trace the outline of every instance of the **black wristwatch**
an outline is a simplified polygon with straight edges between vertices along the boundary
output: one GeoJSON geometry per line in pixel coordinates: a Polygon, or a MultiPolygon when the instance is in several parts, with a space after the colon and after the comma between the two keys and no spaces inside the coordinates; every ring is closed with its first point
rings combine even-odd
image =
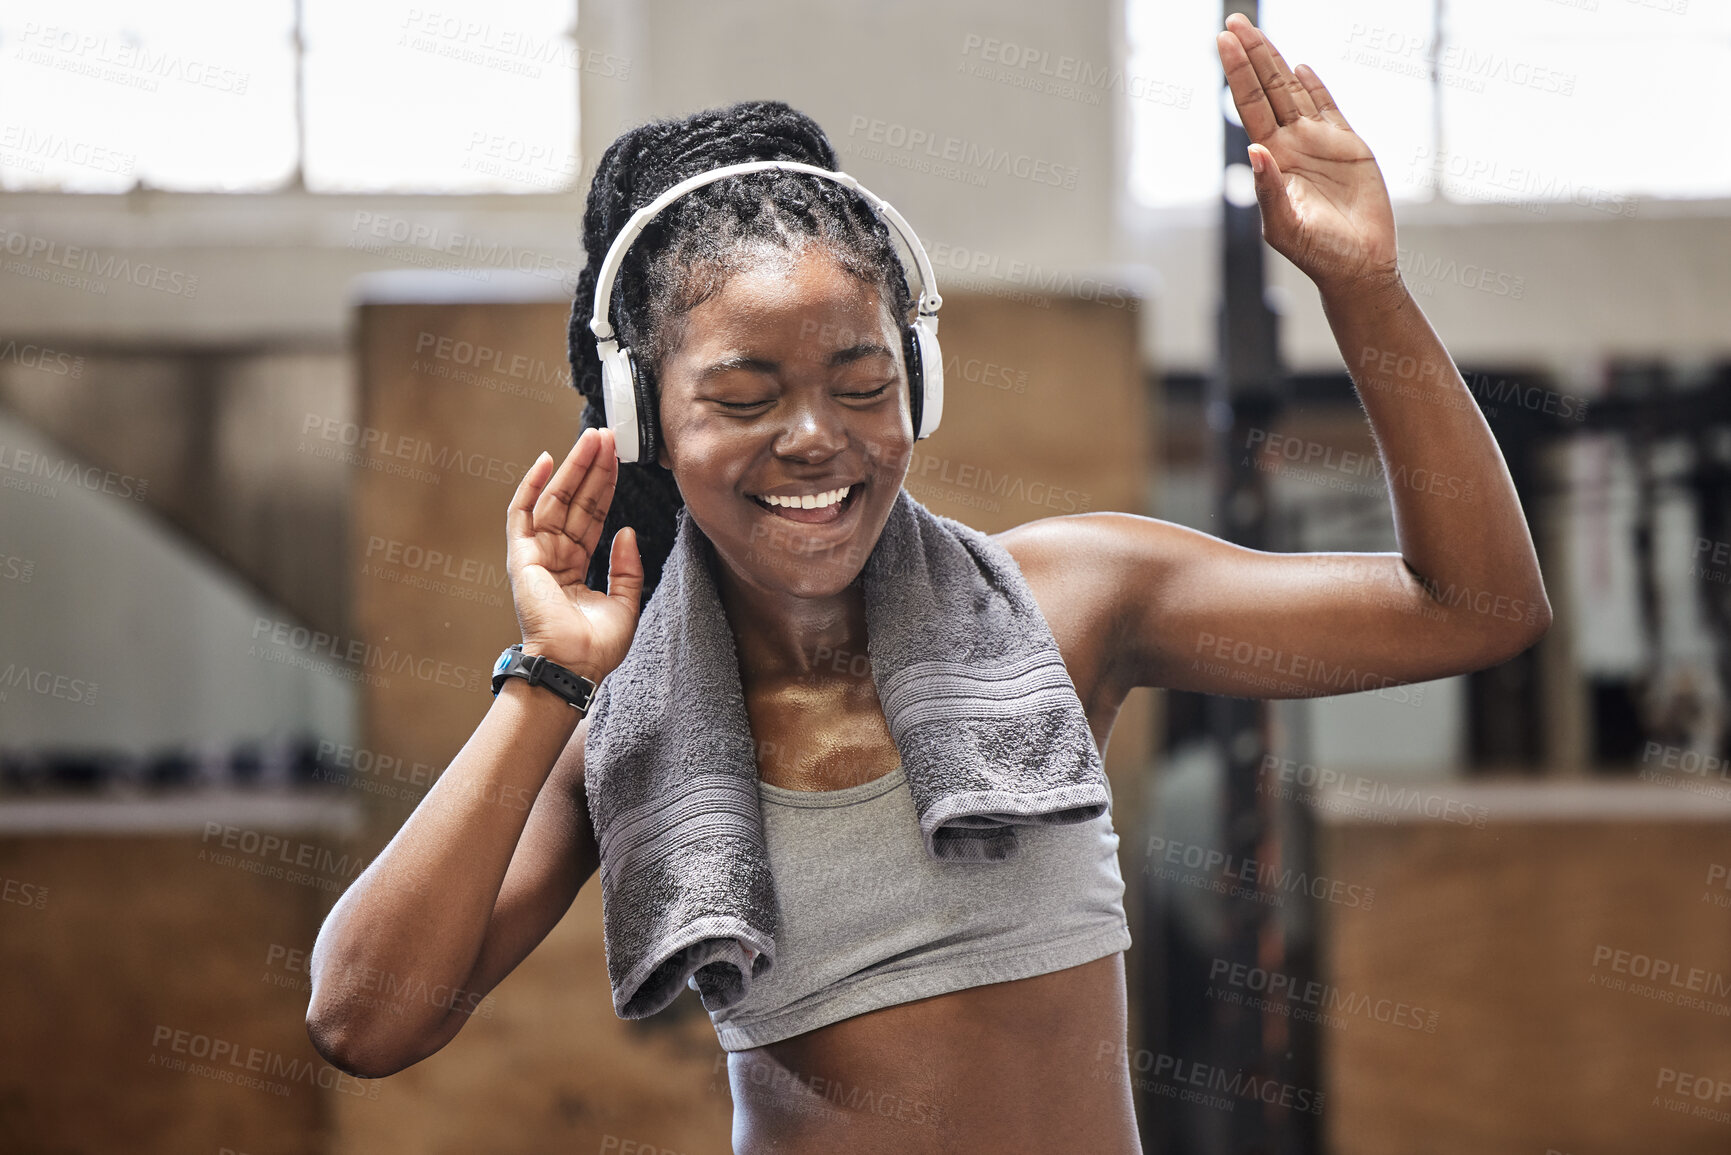
{"type": "Polygon", "coordinates": [[[516,643],[503,651],[493,669],[492,692],[496,698],[507,678],[521,677],[533,685],[543,686],[580,711],[586,711],[597,688],[595,683],[541,656],[524,654],[522,643],[516,643]]]}

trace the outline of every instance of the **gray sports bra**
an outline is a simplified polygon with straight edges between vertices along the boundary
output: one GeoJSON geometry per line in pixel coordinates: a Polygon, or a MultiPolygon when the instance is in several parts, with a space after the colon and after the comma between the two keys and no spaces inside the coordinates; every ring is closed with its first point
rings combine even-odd
{"type": "Polygon", "coordinates": [[[732,1052],[777,1041],[876,1009],[966,988],[1060,971],[1125,949],[1131,941],[1122,903],[1124,887],[1115,852],[1119,844],[1109,812],[1082,824],[1018,826],[1019,855],[1003,862],[939,862],[927,856],[904,771],[899,767],[885,776],[835,791],[797,791],[758,782],[779,915],[775,962],[769,973],[752,981],[745,999],[725,1011],[709,1013],[723,1048],[732,1052]]]}

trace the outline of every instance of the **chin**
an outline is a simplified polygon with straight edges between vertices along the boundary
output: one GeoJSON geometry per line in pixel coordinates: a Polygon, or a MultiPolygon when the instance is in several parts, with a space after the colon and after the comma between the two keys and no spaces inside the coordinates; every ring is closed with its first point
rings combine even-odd
{"type": "Polygon", "coordinates": [[[864,555],[854,560],[850,555],[851,547],[845,546],[831,554],[815,558],[805,558],[776,548],[747,545],[735,566],[755,585],[784,591],[793,596],[804,598],[834,597],[855,583],[864,563],[864,555]]]}

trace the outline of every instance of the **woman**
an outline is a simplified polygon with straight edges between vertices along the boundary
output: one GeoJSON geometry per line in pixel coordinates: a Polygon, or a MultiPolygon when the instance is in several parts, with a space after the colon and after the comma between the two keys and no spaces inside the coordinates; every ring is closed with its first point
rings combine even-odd
{"type": "MultiPolygon", "coordinates": [[[[597,682],[621,663],[669,545],[680,500],[721,559],[715,582],[732,628],[766,801],[883,798],[899,762],[868,667],[859,575],[901,486],[914,444],[900,328],[909,295],[881,224],[832,182],[782,173],[720,180],[676,202],[638,242],[622,273],[621,330],[656,384],[663,444],[657,465],[621,469],[600,418],[594,343],[584,331],[599,261],[628,214],[683,177],[741,160],[782,158],[836,168],[834,153],[814,124],[781,105],[755,103],[625,133],[602,158],[585,213],[586,269],[573,318],[573,356],[589,425],[560,464],[544,453],[524,475],[508,512],[509,567],[525,648],[597,682]],[[777,510],[763,495],[815,494],[847,488],[843,512],[777,510]],[[824,550],[786,549],[765,527],[802,523],[824,550]]],[[[1276,555],[1249,550],[1158,520],[1114,512],[1045,518],[996,536],[1018,565],[1051,630],[1101,751],[1127,692],[1140,685],[1243,696],[1269,672],[1260,655],[1281,655],[1282,697],[1340,693],[1339,670],[1373,671],[1379,685],[1430,680],[1495,665],[1531,645],[1549,626],[1549,608],[1520,506],[1495,442],[1446,352],[1400,281],[1391,207],[1375,161],[1308,67],[1294,73],[1248,19],[1232,16],[1217,45],[1247,133],[1266,240],[1315,280],[1392,478],[1469,478],[1471,496],[1412,481],[1391,486],[1400,554],[1276,555]],[[1438,592],[1465,588],[1534,607],[1518,622],[1438,592]]],[[[461,1029],[464,1009],[497,985],[554,926],[599,863],[583,782],[585,727],[557,696],[513,679],[417,811],[332,910],[315,946],[309,1030],[321,1054],[350,1073],[382,1077],[437,1051],[461,1029]],[[463,999],[383,1013],[345,978],[366,967],[463,993],[463,999]],[[533,795],[528,814],[488,800],[533,795]]],[[[1125,1055],[1126,1009],[1122,952],[1115,949],[1076,965],[875,1008],[729,1055],[737,1152],[1139,1151],[1125,1055]]],[[[1116,880],[1109,814],[1097,833],[1109,850],[1076,885],[1116,880]]],[[[777,875],[778,891],[821,893],[823,881],[777,875]]],[[[870,861],[836,861],[837,877],[870,861]]]]}

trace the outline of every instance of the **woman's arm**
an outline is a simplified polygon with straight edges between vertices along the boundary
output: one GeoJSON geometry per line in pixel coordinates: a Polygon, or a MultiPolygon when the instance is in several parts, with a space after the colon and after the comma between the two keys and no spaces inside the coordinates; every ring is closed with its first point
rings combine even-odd
{"type": "Polygon", "coordinates": [[[1497,443],[1464,380],[1422,312],[1398,277],[1391,283],[1366,282],[1323,292],[1324,308],[1367,415],[1384,464],[1401,558],[1439,607],[1457,608],[1470,603],[1481,610],[1460,620],[1481,629],[1493,659],[1514,642],[1534,640],[1509,626],[1515,619],[1543,634],[1551,615],[1531,537],[1520,502],[1497,443]],[[1534,607],[1531,614],[1494,613],[1499,596],[1506,606],[1534,607]]]}
{"type": "Polygon", "coordinates": [[[320,929],[310,960],[313,988],[307,1016],[308,1033],[320,1054],[340,1069],[365,1078],[390,1075],[434,1053],[455,1036],[480,1003],[555,926],[599,863],[582,788],[582,751],[587,725],[557,696],[518,679],[507,681],[475,732],[390,842],[344,893],[320,929]]]}
{"type": "Polygon", "coordinates": [[[1339,348],[1368,416],[1388,481],[1397,536],[1405,563],[1446,605],[1455,590],[1486,590],[1536,606],[1546,603],[1536,558],[1516,493],[1493,435],[1456,367],[1400,277],[1392,206],[1372,153],[1344,118],[1318,76],[1305,64],[1292,72],[1271,42],[1242,15],[1234,15],[1217,39],[1227,79],[1248,135],[1265,240],[1315,281],[1339,348]]]}
{"type": "MultiPolygon", "coordinates": [[[[319,932],[310,961],[313,985],[306,1023],[315,1048],[339,1069],[374,1078],[390,1074],[432,1053],[455,1035],[480,1001],[555,925],[599,862],[584,795],[582,753],[588,725],[560,697],[515,678],[506,681],[474,733],[388,844],[341,897],[319,932]]],[[[610,430],[585,430],[560,466],[544,453],[525,471],[507,512],[507,567],[526,653],[539,654],[597,683],[622,662],[635,632],[644,574],[632,532],[615,535],[606,594],[582,584],[616,486],[618,459],[610,430]]]]}
{"type": "Polygon", "coordinates": [[[1074,593],[1093,607],[1103,645],[1099,664],[1120,694],[1135,686],[1158,686],[1245,697],[1295,698],[1374,690],[1482,669],[1520,653],[1546,632],[1552,615],[1519,501],[1497,444],[1455,366],[1399,277],[1392,206],[1373,154],[1342,117],[1320,79],[1305,65],[1296,76],[1248,19],[1234,14],[1217,40],[1226,76],[1246,130],[1266,241],[1313,279],[1367,415],[1384,464],[1400,552],[1283,554],[1248,549],[1156,519],[1115,512],[1045,519],[1003,535],[1031,565],[1087,585],[1074,593]]]}

